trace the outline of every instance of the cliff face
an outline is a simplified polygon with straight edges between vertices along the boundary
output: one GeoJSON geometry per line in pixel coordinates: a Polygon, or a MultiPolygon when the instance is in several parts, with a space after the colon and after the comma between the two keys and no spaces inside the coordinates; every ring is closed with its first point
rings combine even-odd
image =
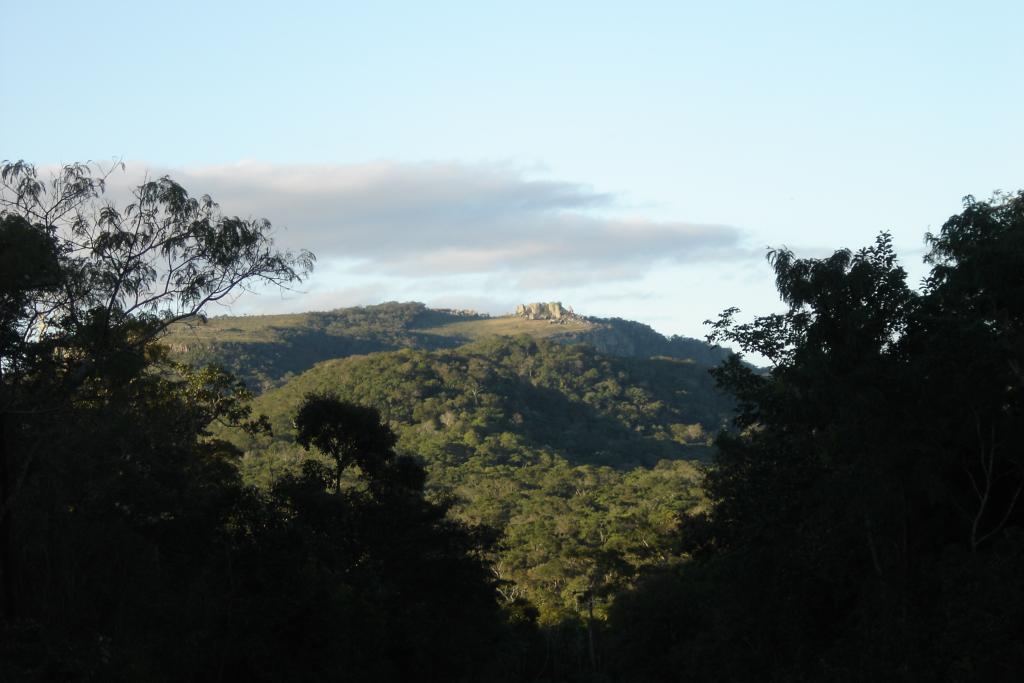
{"type": "Polygon", "coordinates": [[[599,325],[588,331],[572,335],[572,342],[588,344],[601,353],[611,355],[629,357],[658,355],[660,350],[657,339],[638,338],[635,330],[625,330],[617,326],[609,325],[599,325]],[[658,350],[651,353],[656,347],[658,350]]]}
{"type": "Polygon", "coordinates": [[[644,324],[619,318],[602,319],[598,318],[586,318],[592,325],[590,329],[566,335],[560,341],[588,344],[601,353],[615,356],[648,358],[655,357],[666,357],[691,360],[698,364],[709,365],[718,365],[730,355],[730,351],[721,347],[712,346],[700,340],[678,336],[666,337],[644,324]]]}

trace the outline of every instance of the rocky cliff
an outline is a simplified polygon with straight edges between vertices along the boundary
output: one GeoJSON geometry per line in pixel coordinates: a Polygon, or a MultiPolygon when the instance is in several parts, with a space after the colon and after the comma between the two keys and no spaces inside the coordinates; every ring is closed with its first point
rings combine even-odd
{"type": "Polygon", "coordinates": [[[514,316],[529,320],[548,320],[554,322],[565,322],[572,321],[585,322],[584,318],[576,314],[571,307],[563,307],[562,302],[538,302],[518,305],[514,316]]]}

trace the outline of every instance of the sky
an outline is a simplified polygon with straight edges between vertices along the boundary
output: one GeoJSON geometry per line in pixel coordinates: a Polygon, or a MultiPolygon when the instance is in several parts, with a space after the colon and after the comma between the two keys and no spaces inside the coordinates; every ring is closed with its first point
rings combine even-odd
{"type": "Polygon", "coordinates": [[[224,2],[0,1],[0,159],[24,159],[42,166],[74,161],[126,162],[113,193],[144,177],[169,174],[195,194],[209,194],[231,215],[266,217],[275,225],[280,246],[311,249],[318,257],[317,271],[298,291],[241,297],[227,313],[320,310],[399,299],[500,314],[523,302],[559,300],[583,314],[637,319],[664,333],[704,337],[703,321],[734,305],[750,316],[779,310],[765,248],[785,246],[806,257],[869,245],[881,230],[889,230],[914,284],[923,276],[924,237],[960,209],[962,197],[1024,188],[1024,2],[615,2],[224,2]]]}

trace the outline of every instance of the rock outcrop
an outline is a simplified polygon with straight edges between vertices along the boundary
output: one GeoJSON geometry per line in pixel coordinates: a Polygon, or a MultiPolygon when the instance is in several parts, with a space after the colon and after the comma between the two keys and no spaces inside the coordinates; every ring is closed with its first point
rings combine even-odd
{"type": "Polygon", "coordinates": [[[538,302],[518,305],[514,316],[529,320],[546,320],[556,323],[567,323],[571,321],[585,322],[584,318],[576,314],[571,307],[563,307],[562,302],[538,302]]]}

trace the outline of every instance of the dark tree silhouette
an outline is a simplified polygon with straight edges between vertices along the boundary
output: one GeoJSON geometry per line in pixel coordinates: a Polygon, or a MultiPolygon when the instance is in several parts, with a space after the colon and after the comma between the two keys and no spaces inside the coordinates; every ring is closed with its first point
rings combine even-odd
{"type": "Polygon", "coordinates": [[[296,438],[299,444],[308,450],[312,447],[331,457],[337,466],[334,475],[335,490],[340,491],[342,474],[347,467],[356,466],[371,480],[375,480],[384,469],[395,457],[393,449],[396,442],[395,436],[388,427],[382,424],[379,412],[374,408],[343,402],[335,394],[308,394],[295,416],[296,438]]]}
{"type": "Polygon", "coordinates": [[[1024,192],[983,202],[967,198],[963,212],[947,221],[938,235],[930,236],[932,273],[920,294],[909,290],[887,234],[860,252],[840,251],[825,259],[799,259],[785,249],[768,254],[787,312],[737,324],[733,308],[714,321],[711,339],[732,343],[772,360],[771,373],[758,374],[735,358],[715,371],[719,382],[736,396],[741,407],[734,431],[719,436],[717,462],[707,478],[712,510],[688,523],[682,546],[693,560],[681,569],[653,576],[617,605],[612,620],[620,637],[622,670],[649,680],[671,680],[673,671],[686,671],[692,680],[1011,680],[1024,664],[1024,650],[1016,634],[1024,623],[1024,580],[1018,570],[1024,557],[1024,376],[1024,192]]]}
{"type": "Polygon", "coordinates": [[[32,437],[26,422],[32,415],[61,420],[79,401],[96,399],[114,385],[122,386],[141,377],[153,359],[153,344],[170,323],[200,314],[207,304],[232,296],[256,281],[286,286],[302,279],[314,264],[311,253],[292,254],[274,249],[269,221],[225,217],[209,197],[194,198],[167,176],[136,187],[132,201],[121,210],[103,198],[106,181],[113,169],[83,164],[66,165],[49,179],[40,179],[34,166],[21,161],[0,165],[0,210],[3,274],[0,278],[0,507],[1,615],[15,614],[16,557],[12,547],[18,495],[31,477],[38,454],[48,451],[45,432],[32,437]]]}

